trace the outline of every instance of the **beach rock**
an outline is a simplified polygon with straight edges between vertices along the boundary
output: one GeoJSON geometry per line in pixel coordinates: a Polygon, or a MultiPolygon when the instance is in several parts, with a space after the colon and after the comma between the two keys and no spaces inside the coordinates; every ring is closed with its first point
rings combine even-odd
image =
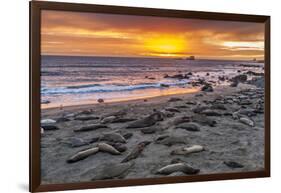
{"type": "Polygon", "coordinates": [[[206,76],[209,76],[211,74],[207,73],[206,72],[206,76]]]}
{"type": "Polygon", "coordinates": [[[166,166],[159,169],[156,173],[156,174],[160,174],[167,175],[171,174],[175,172],[182,172],[186,174],[195,174],[199,173],[200,170],[199,169],[195,169],[188,165],[189,164],[183,163],[174,163],[176,164],[172,164],[166,165],[166,166]]]}
{"type": "Polygon", "coordinates": [[[67,163],[73,163],[84,159],[92,155],[96,154],[99,150],[99,148],[97,147],[93,147],[85,150],[83,150],[70,157],[67,161],[67,163]]]}
{"type": "Polygon", "coordinates": [[[174,128],[179,129],[177,128],[188,130],[186,131],[191,131],[195,132],[200,131],[200,127],[197,123],[193,122],[189,122],[187,123],[183,123],[179,124],[174,128]]]}
{"type": "Polygon", "coordinates": [[[180,98],[175,97],[171,97],[168,101],[169,102],[173,102],[182,101],[182,99],[180,98]]]}
{"type": "Polygon", "coordinates": [[[254,85],[258,88],[264,88],[265,84],[265,80],[263,76],[261,77],[255,77],[251,80],[247,81],[248,84],[254,85]]]}
{"type": "Polygon", "coordinates": [[[99,152],[100,151],[112,154],[113,155],[120,155],[121,153],[116,149],[112,146],[106,143],[100,143],[96,146],[99,148],[99,152]]]}
{"type": "Polygon", "coordinates": [[[120,134],[115,132],[110,132],[112,133],[107,133],[103,134],[101,138],[99,139],[102,141],[108,141],[113,142],[126,143],[126,139],[120,134]]]}
{"type": "Polygon", "coordinates": [[[160,87],[171,87],[169,85],[165,84],[161,83],[163,84],[160,84],[160,87]]]}
{"type": "Polygon", "coordinates": [[[214,110],[208,109],[204,110],[200,113],[205,115],[208,116],[221,116],[222,114],[221,113],[214,110]]]}
{"type": "Polygon", "coordinates": [[[232,78],[231,81],[236,82],[242,82],[242,83],[247,81],[247,75],[245,74],[242,74],[238,75],[232,78]]]}
{"type": "Polygon", "coordinates": [[[156,143],[168,146],[171,146],[177,144],[186,144],[186,136],[168,136],[164,138],[158,138],[156,139],[156,143]]]}
{"type": "Polygon", "coordinates": [[[226,80],[225,76],[220,76],[218,77],[219,81],[225,81],[226,80]]]}
{"type": "Polygon", "coordinates": [[[237,87],[239,83],[238,81],[233,81],[230,85],[230,87],[237,87]]]}
{"type": "Polygon", "coordinates": [[[261,72],[261,73],[251,71],[247,71],[245,74],[249,75],[258,76],[264,76],[264,73],[261,72]]]}
{"type": "Polygon", "coordinates": [[[137,128],[148,127],[154,125],[156,122],[161,121],[163,120],[164,116],[162,112],[156,112],[144,118],[133,122],[128,125],[127,128],[137,128]]]}
{"type": "Polygon", "coordinates": [[[41,125],[41,126],[44,130],[45,131],[59,130],[59,126],[58,128],[57,126],[48,124],[49,125],[41,125]]]}
{"type": "Polygon", "coordinates": [[[200,94],[196,94],[195,97],[203,97],[205,95],[198,93],[200,94]]]}
{"type": "Polygon", "coordinates": [[[129,170],[134,164],[133,162],[129,163],[109,163],[103,164],[93,169],[88,170],[88,171],[81,175],[84,177],[90,177],[92,181],[99,180],[111,179],[115,179],[115,178],[119,179],[123,178],[128,174],[129,170]]]}
{"type": "Polygon", "coordinates": [[[192,72],[188,72],[187,75],[189,75],[189,76],[193,75],[192,72]]]}
{"type": "Polygon", "coordinates": [[[101,98],[96,101],[99,103],[104,103],[104,99],[101,99],[101,98]]]}
{"type": "Polygon", "coordinates": [[[43,100],[42,99],[41,104],[49,104],[51,102],[48,100],[43,100]]]}
{"type": "Polygon", "coordinates": [[[190,119],[194,122],[196,122],[204,126],[206,125],[209,126],[213,127],[216,126],[217,122],[214,120],[204,115],[195,115],[190,119]]]}
{"type": "Polygon", "coordinates": [[[137,158],[141,153],[144,149],[144,148],[152,142],[149,141],[142,141],[144,142],[139,142],[141,143],[137,144],[137,146],[133,148],[131,152],[120,162],[123,163],[124,163],[137,158]]]}
{"type": "Polygon", "coordinates": [[[172,155],[188,155],[192,153],[197,153],[203,151],[204,151],[204,147],[200,145],[194,145],[190,147],[181,147],[172,151],[171,154],[172,155]]]}
{"type": "Polygon", "coordinates": [[[208,92],[213,92],[213,87],[209,84],[205,84],[201,89],[201,91],[208,92]]]}
{"type": "Polygon", "coordinates": [[[74,119],[74,120],[85,121],[91,120],[95,120],[99,119],[99,117],[90,115],[78,115],[80,116],[76,116],[74,119]]]}
{"type": "Polygon", "coordinates": [[[231,168],[242,168],[245,167],[241,164],[234,161],[224,161],[223,163],[227,166],[231,168]]]}
{"type": "Polygon", "coordinates": [[[251,119],[244,117],[243,117],[239,118],[239,120],[240,122],[252,127],[254,127],[255,126],[254,121],[251,120],[251,119]]]}
{"type": "Polygon", "coordinates": [[[95,130],[102,128],[107,128],[109,127],[103,124],[93,124],[91,125],[85,126],[78,129],[75,129],[74,132],[85,132],[95,130]]]}

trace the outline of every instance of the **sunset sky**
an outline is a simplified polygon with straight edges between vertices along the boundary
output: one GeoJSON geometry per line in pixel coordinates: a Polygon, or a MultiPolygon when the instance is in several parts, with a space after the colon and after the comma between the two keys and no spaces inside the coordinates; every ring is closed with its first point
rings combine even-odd
{"type": "Polygon", "coordinates": [[[219,21],[192,19],[164,18],[157,17],[102,14],[71,12],[53,11],[42,11],[41,34],[41,47],[42,55],[64,55],[87,56],[107,56],[130,57],[185,57],[193,55],[197,58],[224,59],[263,59],[264,55],[264,24],[258,23],[219,21]]]}

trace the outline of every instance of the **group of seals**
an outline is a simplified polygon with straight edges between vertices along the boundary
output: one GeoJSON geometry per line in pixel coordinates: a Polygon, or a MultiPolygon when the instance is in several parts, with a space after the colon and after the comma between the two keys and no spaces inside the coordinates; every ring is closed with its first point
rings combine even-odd
{"type": "Polygon", "coordinates": [[[109,153],[113,155],[120,155],[121,153],[116,149],[112,146],[108,144],[104,143],[98,143],[97,145],[91,148],[89,148],[85,150],[80,151],[74,155],[70,157],[67,161],[67,163],[72,163],[85,159],[90,156],[95,154],[99,152],[104,152],[109,153]]]}

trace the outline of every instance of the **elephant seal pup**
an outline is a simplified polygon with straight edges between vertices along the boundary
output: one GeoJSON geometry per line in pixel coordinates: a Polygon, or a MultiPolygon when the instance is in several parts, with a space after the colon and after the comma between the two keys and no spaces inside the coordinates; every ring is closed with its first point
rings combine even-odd
{"type": "Polygon", "coordinates": [[[164,119],[164,114],[161,112],[156,112],[142,119],[134,121],[135,122],[130,123],[127,127],[128,128],[137,128],[148,127],[154,125],[156,122],[161,121],[164,119]]]}
{"type": "Polygon", "coordinates": [[[107,133],[103,134],[101,138],[99,139],[102,140],[112,142],[126,143],[126,139],[120,134],[115,132],[110,132],[112,133],[107,133]]]}
{"type": "Polygon", "coordinates": [[[95,130],[102,128],[108,128],[106,125],[102,124],[93,124],[91,125],[85,126],[78,129],[75,129],[74,132],[83,132],[95,130]]]}
{"type": "Polygon", "coordinates": [[[186,144],[186,137],[184,136],[169,136],[167,137],[166,137],[162,139],[160,138],[159,140],[159,137],[156,141],[156,143],[162,144],[167,146],[171,146],[175,144],[186,144]]]}
{"type": "Polygon", "coordinates": [[[83,174],[82,175],[83,178],[89,178],[93,181],[97,180],[112,179],[119,179],[123,178],[128,174],[130,169],[134,164],[133,162],[130,162],[126,163],[108,163],[100,165],[98,167],[90,169],[83,174]]]}
{"type": "Polygon", "coordinates": [[[98,147],[100,151],[109,153],[113,155],[120,155],[121,153],[112,146],[108,144],[104,143],[100,143],[96,146],[98,147]]]}
{"type": "Polygon", "coordinates": [[[231,168],[242,168],[245,167],[241,164],[233,161],[224,161],[223,163],[227,166],[231,168]]]}
{"type": "Polygon", "coordinates": [[[148,141],[142,141],[144,142],[140,142],[127,156],[128,157],[126,157],[120,162],[123,163],[127,162],[133,159],[135,159],[139,156],[146,146],[150,144],[152,142],[148,141]]]}
{"type": "Polygon", "coordinates": [[[245,117],[243,117],[239,118],[239,120],[240,122],[252,127],[256,126],[255,125],[253,120],[252,122],[252,120],[245,117]]]}
{"type": "Polygon", "coordinates": [[[199,169],[195,169],[188,165],[189,164],[183,163],[177,163],[173,164],[170,164],[159,169],[156,173],[157,174],[162,174],[167,175],[171,174],[175,172],[182,172],[186,174],[196,174],[200,171],[199,169]]]}
{"type": "Polygon", "coordinates": [[[112,146],[121,153],[126,151],[127,149],[127,147],[123,144],[125,143],[120,143],[108,142],[108,144],[112,146]]]}
{"type": "Polygon", "coordinates": [[[99,148],[98,147],[95,147],[81,151],[70,157],[67,161],[67,163],[73,163],[84,159],[90,156],[91,155],[96,154],[99,150],[99,148]]]}
{"type": "Polygon", "coordinates": [[[205,150],[203,146],[198,145],[194,145],[190,147],[183,147],[176,149],[171,152],[171,155],[188,155],[188,154],[200,152],[205,150]]]}
{"type": "Polygon", "coordinates": [[[186,123],[182,123],[176,126],[175,128],[178,129],[178,128],[188,130],[186,131],[191,131],[195,132],[200,131],[200,126],[196,123],[192,122],[188,122],[186,123]]]}

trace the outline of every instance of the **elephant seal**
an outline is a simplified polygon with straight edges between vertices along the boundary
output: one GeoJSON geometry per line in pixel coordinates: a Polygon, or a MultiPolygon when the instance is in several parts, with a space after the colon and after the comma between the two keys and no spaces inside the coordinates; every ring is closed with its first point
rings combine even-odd
{"type": "Polygon", "coordinates": [[[156,139],[156,143],[162,144],[167,146],[171,146],[175,144],[186,144],[186,137],[184,136],[170,136],[162,138],[161,137],[156,139]]]}
{"type": "Polygon", "coordinates": [[[91,125],[85,126],[78,129],[75,129],[74,132],[83,132],[95,130],[102,128],[108,128],[106,125],[102,124],[93,124],[91,125]]]}
{"type": "Polygon", "coordinates": [[[141,142],[134,148],[133,149],[133,150],[120,162],[123,163],[127,162],[133,159],[135,159],[139,156],[146,146],[150,144],[152,142],[148,141],[144,141],[142,142],[141,142]]]}
{"type": "Polygon", "coordinates": [[[74,137],[70,137],[72,138],[68,138],[66,141],[62,142],[69,145],[69,146],[75,148],[73,147],[78,147],[88,145],[89,143],[89,142],[84,140],[80,138],[74,137]]]}
{"type": "Polygon", "coordinates": [[[113,155],[120,155],[121,153],[112,146],[106,143],[100,143],[96,146],[99,148],[99,151],[105,152],[109,153],[113,155]]]}
{"type": "Polygon", "coordinates": [[[107,133],[103,134],[101,138],[100,137],[101,142],[102,140],[107,141],[113,142],[126,143],[126,139],[120,134],[115,132],[110,132],[112,133],[107,133]]]}
{"type": "Polygon", "coordinates": [[[157,174],[162,174],[167,175],[171,174],[175,172],[182,172],[186,174],[196,174],[200,171],[199,169],[195,169],[188,165],[189,164],[183,163],[177,163],[173,164],[170,164],[159,169],[156,173],[157,174]]]}
{"type": "Polygon", "coordinates": [[[241,164],[233,161],[224,161],[223,163],[227,166],[231,168],[242,168],[245,167],[241,164]]]}
{"type": "Polygon", "coordinates": [[[142,119],[134,121],[135,122],[130,123],[127,127],[128,128],[137,128],[148,127],[154,125],[156,122],[161,121],[164,119],[164,114],[161,112],[156,112],[142,119]]]}
{"type": "Polygon", "coordinates": [[[255,125],[253,120],[252,122],[252,120],[245,117],[243,117],[239,118],[239,120],[240,122],[252,127],[256,126],[255,125]]]}
{"type": "Polygon", "coordinates": [[[128,173],[130,169],[134,164],[133,162],[130,162],[126,163],[108,163],[100,165],[97,167],[90,169],[81,175],[84,178],[88,178],[92,180],[93,181],[97,180],[112,179],[120,179],[125,177],[128,173]]]}
{"type": "Polygon", "coordinates": [[[216,126],[217,122],[214,120],[204,115],[201,115],[197,114],[195,115],[191,118],[192,120],[193,121],[198,123],[204,126],[206,125],[212,127],[216,126]]]}
{"type": "Polygon", "coordinates": [[[91,155],[96,154],[99,150],[99,148],[98,147],[95,147],[81,151],[70,157],[67,161],[67,163],[73,163],[84,159],[90,156],[91,155]]]}
{"type": "Polygon", "coordinates": [[[93,120],[99,119],[99,117],[90,115],[80,115],[76,117],[75,116],[74,120],[84,121],[93,120]]]}
{"type": "Polygon", "coordinates": [[[182,123],[177,125],[175,128],[178,129],[176,128],[184,129],[188,131],[191,131],[195,132],[200,131],[200,127],[197,123],[193,122],[185,122],[187,123],[182,123]]]}
{"type": "Polygon", "coordinates": [[[192,153],[196,153],[199,152],[204,151],[204,147],[199,145],[194,145],[190,147],[182,147],[172,151],[171,154],[172,155],[187,155],[192,153]]]}

